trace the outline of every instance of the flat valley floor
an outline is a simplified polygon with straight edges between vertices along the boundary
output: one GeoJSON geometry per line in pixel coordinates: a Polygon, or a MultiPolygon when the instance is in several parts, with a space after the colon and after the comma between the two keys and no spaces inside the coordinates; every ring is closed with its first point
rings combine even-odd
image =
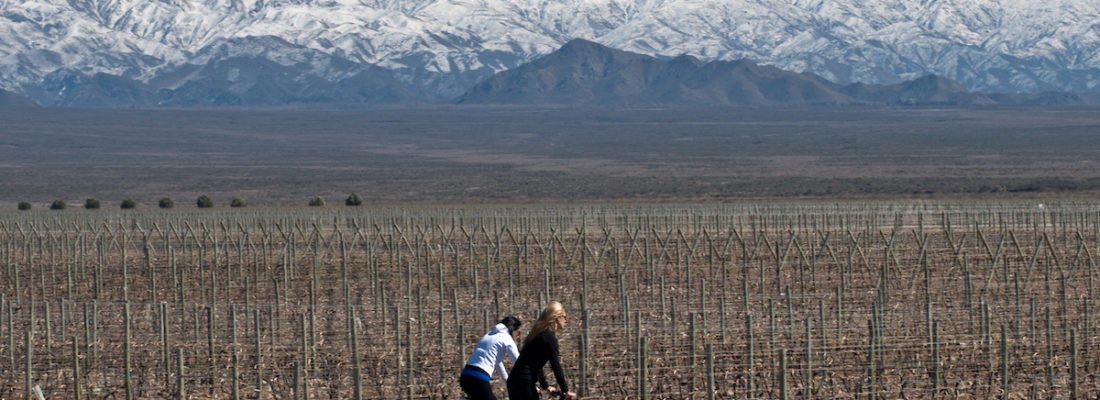
{"type": "Polygon", "coordinates": [[[132,198],[141,207],[155,207],[158,198],[171,197],[180,205],[206,193],[221,207],[237,196],[247,200],[249,205],[303,205],[316,195],[332,206],[354,192],[373,203],[482,203],[588,201],[700,201],[771,198],[924,198],[933,197],[1092,196],[1100,189],[1100,112],[1095,108],[848,108],[599,111],[577,109],[436,107],[428,109],[308,110],[88,110],[64,109],[0,110],[0,202],[29,201],[41,209],[57,198],[81,205],[86,198],[96,198],[108,205],[132,198]]]}

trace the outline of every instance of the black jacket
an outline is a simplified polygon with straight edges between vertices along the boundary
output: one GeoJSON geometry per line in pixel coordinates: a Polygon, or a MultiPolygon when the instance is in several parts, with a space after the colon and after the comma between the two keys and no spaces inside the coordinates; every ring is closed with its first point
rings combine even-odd
{"type": "Polygon", "coordinates": [[[527,382],[533,382],[536,377],[540,386],[544,391],[548,386],[543,368],[548,360],[555,375],[558,386],[562,393],[569,392],[568,387],[561,364],[558,341],[555,334],[551,330],[547,329],[524,345],[517,360],[512,368],[509,380],[519,378],[527,382]]]}

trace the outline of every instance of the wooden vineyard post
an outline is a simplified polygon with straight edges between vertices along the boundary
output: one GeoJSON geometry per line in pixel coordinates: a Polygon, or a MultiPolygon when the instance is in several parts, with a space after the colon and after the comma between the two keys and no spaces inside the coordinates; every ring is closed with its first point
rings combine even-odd
{"type": "MultiPolygon", "coordinates": [[[[313,376],[318,374],[318,364],[316,360],[318,360],[317,343],[317,314],[315,305],[309,305],[308,314],[309,332],[307,349],[309,354],[309,358],[305,367],[307,367],[306,375],[313,376]]],[[[399,321],[397,317],[399,306],[394,307],[395,315],[394,313],[395,332],[400,332],[396,327],[399,321]]]]}
{"type": "MultiPolygon", "coordinates": [[[[50,302],[44,299],[43,304],[44,340],[45,338],[44,349],[44,354],[52,354],[52,346],[51,339],[52,341],[51,328],[51,321],[50,302]]],[[[52,365],[47,365],[47,368],[52,369],[52,365]]],[[[52,360],[49,362],[52,364],[52,360]]]]}
{"type": "Polygon", "coordinates": [[[827,343],[827,334],[826,330],[824,304],[823,300],[819,299],[818,302],[818,306],[819,314],[818,312],[819,323],[818,327],[820,339],[821,347],[822,351],[828,348],[827,343]]]}
{"type": "Polygon", "coordinates": [[[589,347],[590,341],[589,330],[590,318],[588,308],[582,308],[581,312],[582,326],[582,332],[579,338],[580,360],[580,381],[578,385],[578,396],[586,396],[588,392],[589,362],[589,347]]]}
{"type": "MultiPolygon", "coordinates": [[[[545,298],[549,299],[551,295],[551,277],[549,269],[544,269],[544,283],[543,294],[545,298]]],[[[511,294],[511,288],[510,291],[511,294]]]]}
{"type": "Polygon", "coordinates": [[[184,375],[184,355],[183,348],[179,347],[177,350],[176,381],[177,385],[176,392],[176,400],[182,400],[186,398],[185,382],[184,375]]]}
{"type": "Polygon", "coordinates": [[[625,290],[625,276],[620,274],[618,277],[619,283],[619,294],[621,306],[620,310],[621,310],[622,315],[621,319],[622,323],[623,332],[628,338],[630,333],[630,305],[629,298],[625,290]]]}
{"type": "Polygon", "coordinates": [[[124,360],[124,380],[126,400],[132,400],[136,397],[133,389],[132,372],[131,360],[132,356],[132,345],[131,341],[132,337],[131,328],[131,309],[129,301],[124,303],[124,360]]]}
{"type": "Polygon", "coordinates": [[[1007,338],[1007,325],[1003,324],[1001,326],[1001,345],[1000,349],[1001,353],[1001,379],[1002,393],[1005,399],[1008,395],[1009,383],[1008,355],[1007,338]]]}
{"type": "Polygon", "coordinates": [[[274,292],[275,300],[274,304],[270,304],[271,314],[274,316],[270,319],[274,322],[275,326],[274,332],[278,332],[281,330],[282,312],[282,301],[284,298],[280,296],[280,282],[277,280],[273,280],[274,292]]]}
{"type": "Polygon", "coordinates": [[[149,285],[149,293],[150,297],[149,302],[154,304],[158,303],[156,279],[156,270],[152,265],[149,242],[148,241],[148,234],[143,232],[144,239],[143,244],[143,252],[146,270],[148,271],[149,285]]]}
{"type": "Polygon", "coordinates": [[[461,367],[465,361],[464,330],[463,326],[459,325],[458,324],[457,328],[457,333],[456,346],[457,350],[456,355],[456,360],[455,364],[457,367],[461,367]]]}
{"type": "Polygon", "coordinates": [[[884,318],[883,313],[883,306],[878,303],[872,303],[872,327],[871,334],[872,340],[871,345],[872,355],[876,360],[880,362],[884,359],[883,354],[885,351],[885,347],[883,343],[883,322],[884,318]]]}
{"type": "Polygon", "coordinates": [[[355,400],[362,400],[362,374],[360,362],[360,358],[358,344],[358,329],[356,323],[356,311],[352,310],[352,318],[349,322],[351,326],[351,340],[352,354],[353,374],[354,396],[355,400]]]}
{"type": "Polygon", "coordinates": [[[14,317],[13,302],[9,301],[7,304],[8,340],[8,352],[10,364],[10,377],[14,382],[17,378],[18,370],[16,366],[15,345],[14,317]]]}
{"type": "Polygon", "coordinates": [[[707,378],[707,400],[714,400],[716,394],[714,370],[714,358],[713,345],[709,343],[705,345],[707,378]]]}
{"type": "Polygon", "coordinates": [[[231,395],[231,399],[236,400],[240,400],[240,381],[239,356],[237,338],[236,305],[231,303],[229,308],[230,336],[231,368],[232,380],[231,395]]]}
{"type": "Polygon", "coordinates": [[[640,345],[641,333],[641,311],[634,311],[634,322],[633,335],[627,338],[631,344],[635,346],[635,350],[637,350],[637,346],[640,345]]]}
{"type": "Polygon", "coordinates": [[[578,337],[579,359],[580,367],[579,365],[580,374],[579,381],[577,385],[577,394],[584,397],[587,393],[586,383],[587,369],[587,358],[585,342],[585,337],[583,334],[578,337]]]}
{"type": "Polygon", "coordinates": [[[648,337],[641,337],[638,352],[639,363],[638,388],[638,396],[640,400],[647,400],[648,398],[647,394],[648,362],[647,357],[648,337]]]}
{"type": "Polygon", "coordinates": [[[411,321],[406,318],[406,348],[405,346],[406,354],[407,375],[406,388],[407,388],[406,399],[412,400],[414,394],[415,374],[413,355],[412,330],[411,321]]]}
{"type": "Polygon", "coordinates": [[[793,329],[794,324],[793,301],[791,294],[790,287],[786,286],[784,289],[784,294],[785,300],[787,307],[787,337],[791,338],[795,335],[793,329]]]}
{"type": "Polygon", "coordinates": [[[59,305],[60,309],[60,316],[59,314],[60,322],[59,326],[60,330],[60,337],[64,338],[64,337],[68,336],[69,323],[71,322],[71,318],[72,314],[71,309],[69,305],[71,300],[68,298],[62,300],[59,305]]]}
{"type": "Polygon", "coordinates": [[[788,400],[787,371],[787,354],[786,349],[779,349],[779,355],[778,372],[779,380],[778,384],[779,388],[779,399],[784,400],[788,400]]]}
{"type": "Polygon", "coordinates": [[[938,333],[938,321],[933,320],[932,325],[932,335],[931,339],[932,351],[932,377],[931,377],[933,388],[933,399],[938,395],[940,382],[940,351],[938,333]]]}
{"type": "Polygon", "coordinates": [[[874,352],[875,354],[875,329],[873,320],[868,320],[868,332],[869,336],[868,357],[868,375],[869,379],[868,394],[868,398],[873,400],[875,397],[875,377],[876,369],[874,352]]]}
{"type": "Polygon", "coordinates": [[[208,390],[208,394],[212,396],[214,395],[217,378],[215,378],[216,370],[216,366],[214,342],[215,320],[213,307],[205,307],[207,326],[207,366],[208,380],[210,384],[208,390]]]}
{"type": "Polygon", "coordinates": [[[699,288],[699,321],[701,334],[705,336],[708,332],[707,325],[705,302],[706,297],[709,293],[705,290],[706,284],[706,280],[702,279],[699,288]]]}
{"type": "MultiPolygon", "coordinates": [[[[493,324],[489,317],[489,310],[485,309],[482,309],[481,320],[481,331],[485,332],[489,331],[490,324],[493,324]]],[[[413,343],[409,343],[410,347],[413,343]]]]}
{"type": "MultiPolygon", "coordinates": [[[[1090,356],[1091,333],[1090,306],[1089,297],[1085,297],[1083,300],[1083,314],[1084,324],[1083,328],[1084,330],[1083,335],[1082,351],[1085,355],[1085,369],[1086,373],[1091,372],[1093,363],[1090,356]]],[[[1091,263],[1090,265],[1090,279],[1091,277],[1091,263]]],[[[1092,287],[1090,283],[1089,287],[1091,292],[1092,287]]]]}
{"type": "Polygon", "coordinates": [[[300,386],[301,394],[300,398],[308,399],[310,390],[307,373],[309,375],[309,359],[308,334],[307,332],[308,328],[307,315],[304,313],[300,315],[301,327],[301,359],[296,372],[297,379],[295,379],[296,385],[300,386]]]}
{"type": "Polygon", "coordinates": [[[842,299],[843,293],[841,287],[838,286],[836,289],[836,328],[836,333],[835,335],[838,339],[841,338],[842,314],[842,299]]]}
{"type": "Polygon", "coordinates": [[[474,299],[475,303],[480,300],[480,280],[477,266],[473,264],[472,269],[473,278],[472,278],[474,285],[474,299]]]}
{"type": "Polygon", "coordinates": [[[294,362],[293,382],[292,399],[298,400],[307,398],[304,383],[304,370],[300,362],[294,362]]]}
{"type": "Polygon", "coordinates": [[[989,369],[989,378],[987,384],[992,391],[993,383],[993,343],[993,332],[991,319],[989,313],[989,303],[982,303],[982,332],[983,338],[982,342],[983,350],[986,354],[986,359],[983,361],[989,369]]]}
{"type": "Polygon", "coordinates": [[[719,298],[720,329],[720,338],[722,345],[727,343],[726,331],[727,333],[726,308],[726,298],[723,296],[719,298]]]}
{"type": "Polygon", "coordinates": [[[746,397],[752,398],[754,393],[754,342],[752,320],[752,315],[746,315],[746,369],[746,397]]]}
{"type": "Polygon", "coordinates": [[[775,342],[776,333],[775,324],[774,303],[773,299],[769,299],[768,306],[768,325],[769,337],[768,350],[766,354],[775,354],[776,347],[775,342]]]}
{"type": "Polygon", "coordinates": [[[689,332],[690,357],[689,360],[690,364],[691,380],[690,392],[694,392],[698,390],[697,375],[698,366],[697,343],[697,315],[694,313],[690,313],[689,332]]]}
{"type": "Polygon", "coordinates": [[[1031,297],[1029,304],[1029,339],[1032,343],[1036,342],[1036,326],[1035,322],[1036,318],[1036,314],[1035,299],[1031,297]]]}
{"type": "Polygon", "coordinates": [[[1080,399],[1078,380],[1078,356],[1076,342],[1076,329],[1070,329],[1069,340],[1070,362],[1070,379],[1071,399],[1080,399]]]}
{"type": "Polygon", "coordinates": [[[73,375],[73,400],[82,400],[81,381],[81,374],[78,350],[78,345],[76,337],[74,336],[71,342],[72,363],[73,375]]]}
{"type": "MultiPolygon", "coordinates": [[[[85,321],[85,328],[88,340],[85,344],[88,347],[85,352],[89,360],[85,364],[90,369],[99,363],[99,300],[91,300],[91,312],[86,308],[85,321]]],[[[89,304],[85,303],[85,308],[89,304]]]]}
{"type": "Polygon", "coordinates": [[[120,243],[122,254],[121,253],[122,275],[122,292],[123,296],[122,300],[125,302],[129,302],[128,270],[127,257],[127,250],[126,241],[125,238],[121,244],[120,243]]]}
{"type": "Polygon", "coordinates": [[[805,355],[806,363],[805,370],[806,386],[803,391],[805,399],[809,399],[813,391],[813,370],[812,343],[813,339],[812,337],[811,322],[808,317],[805,321],[805,347],[806,357],[805,355]]]}
{"type": "MultiPolygon", "coordinates": [[[[454,321],[455,326],[460,326],[462,325],[460,320],[459,313],[458,301],[457,290],[456,288],[452,288],[452,297],[451,295],[452,302],[452,306],[454,321]]],[[[462,345],[460,341],[460,346],[462,345]]]]}
{"type": "Polygon", "coordinates": [[[167,334],[167,327],[166,304],[167,303],[161,302],[157,304],[158,308],[158,334],[161,344],[161,349],[160,353],[161,357],[161,364],[164,369],[164,376],[166,387],[170,382],[169,377],[171,373],[171,369],[169,357],[169,346],[167,334]]]}
{"type": "Polygon", "coordinates": [[[748,279],[747,274],[748,276],[747,266],[744,273],[745,277],[742,283],[742,310],[747,314],[749,311],[749,298],[748,279]]]}
{"type": "Polygon", "coordinates": [[[25,384],[25,395],[26,399],[31,400],[32,398],[32,358],[33,354],[32,343],[32,334],[30,329],[24,332],[25,344],[25,374],[24,378],[25,384]]]}
{"type": "Polygon", "coordinates": [[[255,351],[255,355],[253,363],[253,367],[256,373],[256,381],[255,392],[256,398],[263,398],[263,379],[264,375],[263,362],[263,351],[260,324],[259,310],[253,309],[253,316],[254,339],[255,351]]]}
{"type": "MultiPolygon", "coordinates": [[[[437,310],[438,310],[438,317],[437,322],[439,342],[438,344],[439,348],[439,355],[441,356],[446,353],[445,333],[444,324],[444,309],[441,294],[441,300],[437,310]]],[[[441,373],[447,370],[445,363],[439,363],[441,373]]]]}
{"type": "Polygon", "coordinates": [[[270,347],[275,347],[276,343],[282,342],[283,335],[280,334],[280,329],[282,325],[278,318],[279,312],[274,304],[269,304],[268,311],[268,315],[269,343],[270,347]]]}
{"type": "Polygon", "coordinates": [[[1046,340],[1047,347],[1046,350],[1047,355],[1046,372],[1048,385],[1048,389],[1053,392],[1054,388],[1054,358],[1053,353],[1052,330],[1050,312],[1049,307],[1045,307],[1045,314],[1046,340]]]}
{"type": "MultiPolygon", "coordinates": [[[[667,301],[664,278],[662,275],[659,280],[660,293],[659,297],[661,302],[661,306],[660,311],[662,316],[667,315],[667,301]]],[[[667,327],[666,318],[661,318],[662,323],[662,327],[667,327]]],[[[673,316],[673,323],[675,318],[673,316]]]]}

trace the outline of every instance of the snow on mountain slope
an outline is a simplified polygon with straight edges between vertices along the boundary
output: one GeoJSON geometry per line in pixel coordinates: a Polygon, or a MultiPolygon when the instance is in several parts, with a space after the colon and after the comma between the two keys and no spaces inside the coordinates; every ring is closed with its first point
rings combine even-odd
{"type": "MultiPolygon", "coordinates": [[[[51,76],[106,74],[131,80],[149,90],[172,90],[208,77],[195,71],[222,71],[204,67],[228,58],[256,60],[289,68],[254,78],[336,82],[368,73],[419,89],[425,98],[443,99],[455,96],[482,79],[554,51],[572,38],[583,38],[622,50],[664,57],[690,54],[704,61],[747,59],[787,70],[814,73],[839,83],[894,83],[929,74],[947,76],[974,90],[989,92],[1096,91],[1100,82],[1100,2],[1060,0],[830,0],[154,0],[0,0],[0,88],[23,93],[44,104],[64,104],[64,90],[50,94],[42,85],[51,76]]],[[[259,84],[238,81],[240,87],[259,84]]]]}

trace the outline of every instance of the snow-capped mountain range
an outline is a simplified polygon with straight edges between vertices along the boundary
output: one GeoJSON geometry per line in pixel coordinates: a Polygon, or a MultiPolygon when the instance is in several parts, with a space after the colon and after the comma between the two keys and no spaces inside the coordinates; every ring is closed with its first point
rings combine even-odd
{"type": "Polygon", "coordinates": [[[0,89],[18,93],[42,105],[112,106],[223,104],[280,104],[290,102],[344,102],[377,103],[430,102],[455,98],[480,81],[554,51],[572,39],[587,39],[615,49],[665,58],[688,55],[703,61],[747,59],[789,71],[812,73],[839,84],[860,83],[892,84],[932,74],[954,79],[970,90],[988,93],[1047,92],[1095,93],[1100,90],[1100,0],[366,0],[0,0],[0,89]]]}

